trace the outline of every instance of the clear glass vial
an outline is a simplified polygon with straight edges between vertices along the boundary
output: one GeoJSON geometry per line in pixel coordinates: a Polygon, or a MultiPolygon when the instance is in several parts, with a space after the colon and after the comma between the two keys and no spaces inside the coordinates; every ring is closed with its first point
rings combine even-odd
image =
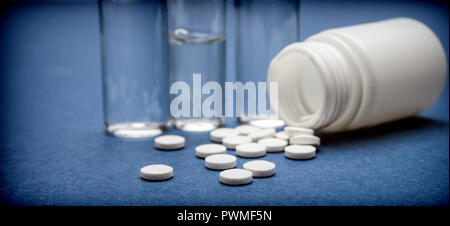
{"type": "Polygon", "coordinates": [[[334,132],[351,130],[383,123],[415,115],[433,105],[440,96],[445,84],[448,65],[442,45],[434,33],[424,24],[416,20],[408,18],[397,18],[383,21],[340,28],[327,30],[314,35],[303,42],[292,44],[283,49],[272,61],[268,73],[267,81],[279,83],[278,104],[278,114],[287,124],[317,129],[326,132],[334,132]]]}
{"type": "MultiPolygon", "coordinates": [[[[174,119],[174,123],[177,128],[186,131],[209,131],[225,123],[222,114],[211,117],[207,117],[202,114],[202,108],[201,104],[210,95],[201,95],[201,88],[194,84],[193,74],[201,74],[201,84],[211,81],[216,82],[223,86],[225,79],[225,49],[226,45],[225,18],[225,0],[168,0],[169,21],[170,55],[170,80],[171,84],[178,82],[184,82],[188,84],[191,89],[191,100],[189,104],[190,115],[182,115],[174,119]],[[200,96],[200,100],[195,99],[200,96]]],[[[178,94],[171,94],[172,101],[178,94]]],[[[223,99],[221,106],[224,112],[223,99]]]]}
{"type": "Polygon", "coordinates": [[[103,98],[104,120],[107,133],[121,137],[146,137],[158,135],[163,129],[167,128],[170,117],[169,108],[169,88],[168,65],[167,16],[166,0],[101,0],[99,4],[101,35],[102,65],[103,98]]]}
{"type": "MultiPolygon", "coordinates": [[[[235,50],[236,56],[236,80],[244,83],[249,82],[265,82],[267,78],[267,70],[271,61],[276,55],[280,51],[289,44],[294,43],[299,41],[299,0],[234,0],[235,16],[235,34],[236,46],[235,50]]],[[[238,121],[245,122],[253,119],[264,118],[267,116],[260,113],[256,115],[249,115],[248,109],[244,109],[244,116],[238,117],[238,121]]]]}

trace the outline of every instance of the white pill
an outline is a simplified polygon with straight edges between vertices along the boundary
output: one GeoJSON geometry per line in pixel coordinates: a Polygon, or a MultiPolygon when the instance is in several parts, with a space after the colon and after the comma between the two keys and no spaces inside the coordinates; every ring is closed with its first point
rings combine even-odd
{"type": "Polygon", "coordinates": [[[239,132],[240,135],[247,135],[253,132],[260,130],[261,128],[256,126],[248,125],[241,125],[234,128],[234,129],[239,132]]]}
{"type": "Polygon", "coordinates": [[[275,164],[269,161],[261,160],[253,160],[255,161],[250,161],[245,163],[243,166],[243,168],[248,170],[252,172],[253,173],[253,177],[269,177],[275,174],[275,170],[276,166],[275,164]]]}
{"type": "Polygon", "coordinates": [[[181,136],[175,135],[162,135],[164,136],[160,136],[155,139],[155,147],[159,149],[166,150],[174,150],[183,148],[185,144],[185,138],[181,136]]]}
{"type": "Polygon", "coordinates": [[[241,157],[253,158],[257,157],[261,157],[265,155],[266,153],[266,147],[263,145],[256,143],[244,143],[246,144],[241,144],[237,146],[236,147],[236,154],[241,157]]]}
{"type": "Polygon", "coordinates": [[[316,149],[314,146],[308,145],[290,145],[285,148],[285,157],[292,159],[310,159],[315,157],[316,155],[316,149]]]}
{"type": "Polygon", "coordinates": [[[173,177],[173,168],[167,165],[161,164],[154,164],[143,167],[140,171],[142,179],[149,180],[157,181],[166,180],[173,177]]]}
{"type": "Polygon", "coordinates": [[[279,133],[278,131],[275,135],[276,138],[284,139],[284,140],[288,141],[290,137],[290,136],[285,133],[286,132],[281,131],[279,133]]]}
{"type": "Polygon", "coordinates": [[[197,157],[201,158],[205,158],[208,156],[216,154],[225,154],[226,152],[226,147],[222,145],[218,144],[202,144],[204,145],[200,145],[195,148],[196,154],[197,157]]]}
{"type": "Polygon", "coordinates": [[[221,182],[228,185],[243,185],[248,184],[252,182],[252,172],[248,170],[244,169],[231,169],[223,171],[220,174],[220,182],[221,182]]]}
{"type": "Polygon", "coordinates": [[[250,133],[249,136],[252,140],[253,141],[255,142],[263,138],[267,138],[275,136],[276,130],[273,128],[268,128],[266,129],[261,129],[261,130],[250,133]]]}
{"type": "Polygon", "coordinates": [[[285,127],[284,130],[284,134],[285,132],[288,136],[305,135],[314,135],[314,131],[312,129],[299,127],[285,127]]]}
{"type": "Polygon", "coordinates": [[[248,123],[251,125],[256,126],[262,128],[277,128],[281,127],[285,125],[285,122],[282,120],[275,120],[267,119],[263,119],[261,120],[253,120],[248,123]]]}
{"type": "Polygon", "coordinates": [[[252,141],[252,139],[250,137],[246,136],[234,136],[230,137],[227,137],[222,140],[224,146],[229,149],[235,149],[236,146],[240,144],[249,143],[253,142],[252,141]]]}
{"type": "Polygon", "coordinates": [[[211,155],[205,158],[205,166],[210,169],[219,170],[221,170],[233,168],[236,166],[236,157],[228,154],[214,154],[216,155],[211,155]]]}
{"type": "Polygon", "coordinates": [[[221,143],[223,139],[223,138],[231,136],[238,136],[239,134],[239,132],[232,128],[219,128],[212,131],[211,131],[210,135],[210,139],[213,141],[221,143]]]}
{"type": "Polygon", "coordinates": [[[317,137],[312,135],[298,135],[294,136],[289,139],[289,143],[291,144],[304,145],[320,145],[320,138],[317,137]]]}
{"type": "Polygon", "coordinates": [[[265,151],[270,152],[279,152],[284,151],[284,149],[288,144],[289,143],[285,140],[278,138],[265,138],[258,141],[258,144],[264,145],[265,146],[267,150],[265,151]]]}

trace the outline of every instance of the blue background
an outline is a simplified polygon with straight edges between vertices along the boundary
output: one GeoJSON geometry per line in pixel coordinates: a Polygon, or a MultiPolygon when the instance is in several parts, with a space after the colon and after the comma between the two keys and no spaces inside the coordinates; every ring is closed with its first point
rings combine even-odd
{"type": "MultiPolygon", "coordinates": [[[[0,16],[0,195],[2,204],[13,205],[449,205],[449,118],[448,79],[444,93],[434,106],[419,116],[372,128],[348,133],[322,136],[322,145],[317,157],[308,161],[287,160],[283,154],[269,154],[263,158],[277,163],[277,174],[271,178],[255,179],[251,185],[236,187],[219,184],[219,172],[205,169],[202,160],[194,157],[194,146],[209,142],[208,133],[189,134],[171,129],[168,133],[184,135],[187,139],[184,150],[170,152],[153,149],[153,139],[121,139],[105,135],[102,116],[99,35],[97,3],[92,1],[50,2],[44,4],[32,3],[17,4],[3,10],[0,16]],[[164,163],[174,166],[174,178],[164,182],[149,182],[139,179],[139,168],[152,163],[164,163]]],[[[400,1],[300,1],[300,36],[302,40],[311,35],[324,29],[403,16],[415,18],[427,24],[438,36],[443,44],[448,60],[449,23],[448,6],[435,3],[400,1]]],[[[228,18],[227,72],[228,80],[234,80],[233,17],[228,18]]],[[[248,159],[238,158],[238,168],[248,159]]],[[[228,125],[235,126],[235,119],[228,119],[228,125]]],[[[229,6],[228,16],[234,13],[229,6]]]]}

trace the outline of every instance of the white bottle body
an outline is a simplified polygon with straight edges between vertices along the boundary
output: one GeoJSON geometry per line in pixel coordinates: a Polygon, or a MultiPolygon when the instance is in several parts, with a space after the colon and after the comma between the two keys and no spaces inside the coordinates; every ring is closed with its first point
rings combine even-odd
{"type": "MultiPolygon", "coordinates": [[[[310,59],[313,65],[318,68],[318,75],[322,76],[322,80],[314,83],[323,83],[314,92],[307,97],[320,101],[338,94],[343,97],[334,102],[342,110],[329,109],[325,106],[326,111],[321,112],[335,111],[328,121],[323,119],[321,123],[305,123],[306,115],[321,117],[317,112],[320,107],[316,107],[315,112],[297,111],[299,118],[294,114],[280,114],[281,119],[287,119],[288,124],[303,125],[330,132],[350,130],[379,124],[415,115],[428,108],[436,102],[445,86],[447,67],[447,62],[443,48],[440,42],[433,32],[425,25],[415,20],[406,18],[400,18],[372,23],[327,30],[319,33],[309,38],[304,42],[288,46],[277,55],[272,62],[268,75],[268,81],[289,82],[288,79],[279,79],[281,73],[285,73],[286,69],[281,69],[280,64],[285,68],[287,64],[283,63],[286,55],[306,49],[312,52],[310,59]],[[332,81],[324,73],[331,74],[340,69],[340,75],[331,75],[332,81]],[[336,89],[326,88],[334,85],[336,89]],[[315,57],[316,52],[322,57],[315,57]],[[323,64],[318,63],[323,58],[323,64]],[[321,94],[328,91],[327,95],[321,94]]],[[[312,80],[302,79],[308,71],[297,68],[298,83],[308,83],[312,80]]],[[[288,102],[279,101],[278,109],[282,112],[287,108],[288,102]]],[[[302,92],[295,92],[305,96],[302,92]]],[[[290,90],[294,92],[295,87],[290,90]]]]}

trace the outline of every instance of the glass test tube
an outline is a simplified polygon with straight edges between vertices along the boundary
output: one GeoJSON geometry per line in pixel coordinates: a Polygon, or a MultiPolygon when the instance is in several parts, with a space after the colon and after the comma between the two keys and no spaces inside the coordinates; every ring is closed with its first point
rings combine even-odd
{"type": "MultiPolygon", "coordinates": [[[[235,31],[236,47],[236,80],[243,83],[250,82],[267,82],[267,70],[272,59],[285,47],[289,44],[299,41],[299,0],[234,0],[236,30],[235,31]]],[[[264,115],[248,115],[247,107],[244,109],[246,117],[238,117],[239,122],[247,122],[250,120],[267,117],[264,115]]]]}
{"type": "Polygon", "coordinates": [[[163,129],[167,128],[170,119],[169,106],[168,46],[167,35],[167,12],[166,1],[162,0],[101,0],[99,5],[101,36],[102,66],[103,98],[104,120],[107,133],[121,137],[146,137],[158,135],[163,129]]]}
{"type": "MultiPolygon", "coordinates": [[[[216,82],[223,86],[225,79],[225,45],[226,41],[225,26],[225,0],[168,0],[169,21],[170,55],[170,80],[171,84],[178,82],[184,82],[188,84],[190,88],[189,114],[177,115],[174,119],[174,123],[177,128],[186,131],[209,131],[225,123],[224,122],[223,114],[210,116],[205,116],[201,106],[204,101],[209,95],[202,95],[202,90],[198,86],[194,84],[201,80],[201,84],[208,82],[216,82]],[[195,80],[193,74],[199,74],[195,80]]],[[[224,111],[223,96],[221,103],[215,103],[224,111]]],[[[172,100],[177,97],[177,93],[171,93],[172,100]]]]}

